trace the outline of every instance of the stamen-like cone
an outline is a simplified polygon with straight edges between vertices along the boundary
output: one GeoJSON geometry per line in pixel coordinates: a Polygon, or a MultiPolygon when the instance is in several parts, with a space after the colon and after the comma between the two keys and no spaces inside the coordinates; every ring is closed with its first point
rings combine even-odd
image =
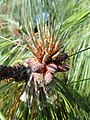
{"type": "Polygon", "coordinates": [[[37,59],[33,58],[28,58],[27,57],[26,62],[31,68],[33,72],[37,72],[40,73],[44,72],[44,65],[43,64],[38,62],[37,59]]]}
{"type": "Polygon", "coordinates": [[[58,67],[57,66],[56,64],[52,63],[50,63],[50,64],[46,66],[46,70],[51,73],[55,73],[56,72],[58,67]]]}
{"type": "Polygon", "coordinates": [[[45,83],[46,85],[50,83],[53,79],[53,76],[48,70],[45,74],[45,83]]]}

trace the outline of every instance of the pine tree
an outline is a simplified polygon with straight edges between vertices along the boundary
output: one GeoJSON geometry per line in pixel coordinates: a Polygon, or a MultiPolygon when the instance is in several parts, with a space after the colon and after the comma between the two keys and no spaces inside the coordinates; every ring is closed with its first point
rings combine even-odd
{"type": "Polygon", "coordinates": [[[30,0],[11,0],[13,1],[7,0],[0,3],[0,49],[0,117],[1,119],[30,120],[68,120],[77,119],[88,120],[90,108],[89,107],[90,102],[89,101],[90,97],[89,96],[90,93],[89,88],[90,84],[89,81],[90,77],[89,72],[89,60],[90,56],[89,54],[90,50],[89,39],[89,16],[90,12],[89,7],[89,0],[83,1],[79,1],[65,0],[61,1],[49,0],[51,1],[45,0],[42,1],[38,0],[34,1],[30,0]]]}

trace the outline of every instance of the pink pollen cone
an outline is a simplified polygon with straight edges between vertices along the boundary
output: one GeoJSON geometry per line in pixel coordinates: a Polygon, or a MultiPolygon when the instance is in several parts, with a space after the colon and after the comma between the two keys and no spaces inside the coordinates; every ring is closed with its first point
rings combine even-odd
{"type": "Polygon", "coordinates": [[[46,85],[50,83],[52,81],[53,77],[53,76],[50,72],[46,72],[44,79],[45,77],[45,83],[46,85]]]}
{"type": "Polygon", "coordinates": [[[56,72],[58,67],[57,66],[56,64],[52,63],[46,66],[46,70],[51,73],[55,73],[56,72]]]}
{"type": "Polygon", "coordinates": [[[26,62],[28,65],[29,66],[30,66],[33,72],[43,73],[44,71],[44,66],[41,62],[40,64],[38,61],[37,62],[35,58],[28,58],[27,57],[26,62]]]}

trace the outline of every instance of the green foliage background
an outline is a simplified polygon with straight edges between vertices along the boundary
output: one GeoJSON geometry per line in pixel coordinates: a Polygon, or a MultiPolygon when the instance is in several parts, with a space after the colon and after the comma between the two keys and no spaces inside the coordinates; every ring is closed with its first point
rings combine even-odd
{"type": "MultiPolygon", "coordinates": [[[[29,33],[30,29],[30,25],[29,21],[33,22],[32,23],[33,28],[34,26],[33,17],[39,13],[44,12],[49,12],[51,15],[51,20],[56,19],[56,25],[55,29],[56,31],[59,27],[60,23],[63,19],[63,22],[61,30],[60,35],[69,28],[70,28],[69,32],[63,43],[67,46],[66,47],[65,51],[68,55],[72,55],[72,54],[84,49],[90,47],[90,0],[31,0],[0,0],[0,64],[7,65],[13,65],[18,62],[22,62],[28,57],[32,56],[32,55],[28,49],[22,49],[23,46],[23,48],[27,45],[25,44],[21,45],[21,41],[10,32],[10,30],[14,23],[20,26],[21,28],[29,33]]],[[[69,58],[68,59],[68,63],[70,67],[70,69],[65,76],[68,78],[68,84],[62,82],[58,82],[59,87],[54,88],[57,90],[56,94],[58,94],[59,88],[60,87],[61,92],[59,92],[59,98],[61,95],[65,103],[66,108],[69,114],[69,120],[89,120],[90,116],[90,49],[88,49],[69,58]],[[71,108],[76,101],[78,101],[81,106],[82,110],[78,110],[78,108],[71,108]],[[74,115],[70,113],[70,109],[72,109],[73,113],[75,113],[74,115]],[[76,112],[79,117],[79,118],[74,116],[76,116],[76,112]]],[[[2,120],[4,120],[5,119],[3,115],[7,109],[8,106],[11,105],[11,97],[13,96],[12,101],[16,95],[20,86],[16,83],[12,84],[11,83],[6,86],[1,89],[1,87],[0,89],[0,111],[1,109],[0,116],[2,120]],[[9,92],[10,94],[7,93],[9,92]]],[[[40,110],[38,113],[41,118],[36,118],[43,120],[40,110]]],[[[59,73],[56,77],[60,78],[63,76],[59,73]]],[[[6,84],[7,83],[0,83],[0,87],[6,84]]],[[[25,116],[21,119],[25,120],[25,116]]],[[[61,120],[65,119],[63,116],[61,120]]],[[[26,113],[25,109],[24,114],[26,113]]],[[[53,112],[50,113],[54,114],[53,112]]],[[[54,117],[51,118],[54,119],[54,117]]],[[[56,84],[55,82],[54,85],[56,84]]]]}

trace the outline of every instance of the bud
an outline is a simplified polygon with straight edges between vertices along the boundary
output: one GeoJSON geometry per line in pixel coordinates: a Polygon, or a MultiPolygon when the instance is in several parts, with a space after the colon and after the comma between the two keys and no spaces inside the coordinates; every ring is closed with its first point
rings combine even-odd
{"type": "Polygon", "coordinates": [[[68,57],[69,56],[65,53],[61,53],[61,55],[57,56],[55,60],[57,64],[61,62],[66,60],[68,57]]]}

